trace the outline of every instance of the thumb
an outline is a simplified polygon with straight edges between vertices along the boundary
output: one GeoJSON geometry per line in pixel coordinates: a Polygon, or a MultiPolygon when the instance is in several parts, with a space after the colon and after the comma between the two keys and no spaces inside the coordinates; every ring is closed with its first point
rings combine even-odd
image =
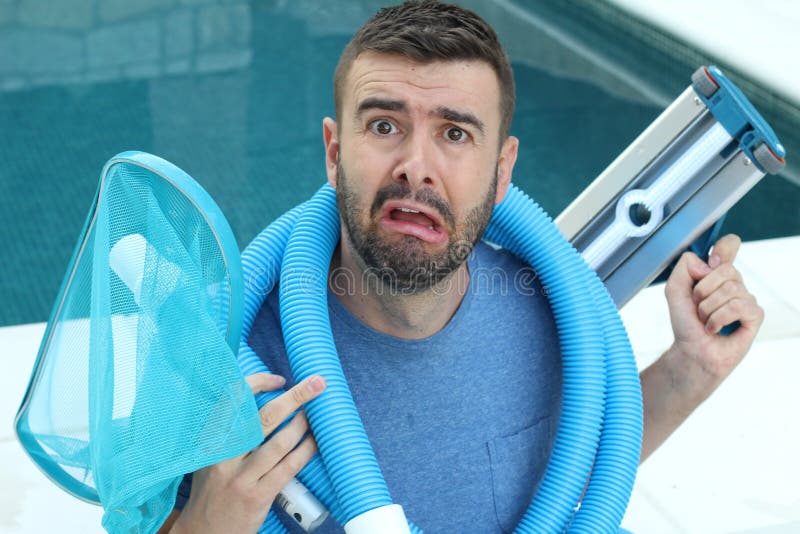
{"type": "Polygon", "coordinates": [[[710,255],[709,256],[709,265],[714,268],[723,263],[731,263],[733,262],[741,244],[741,240],[736,234],[728,234],[718,240],[714,245],[710,255]]]}

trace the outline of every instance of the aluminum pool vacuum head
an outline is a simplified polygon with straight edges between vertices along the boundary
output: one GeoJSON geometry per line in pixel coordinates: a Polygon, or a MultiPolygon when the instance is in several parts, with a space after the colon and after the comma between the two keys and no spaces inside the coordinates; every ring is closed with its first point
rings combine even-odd
{"type": "Polygon", "coordinates": [[[692,84],[579,196],[556,218],[556,224],[603,281],[619,309],[642,288],[654,280],[680,252],[684,250],[719,219],[766,174],[778,174],[785,165],[785,150],[770,127],[738,88],[716,67],[700,67],[692,76],[692,84]]]}

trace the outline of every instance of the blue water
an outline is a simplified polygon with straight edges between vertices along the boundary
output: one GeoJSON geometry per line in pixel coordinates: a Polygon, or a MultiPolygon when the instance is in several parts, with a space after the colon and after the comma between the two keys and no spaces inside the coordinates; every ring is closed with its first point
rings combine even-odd
{"type": "MultiPolygon", "coordinates": [[[[181,166],[207,189],[226,214],[242,247],[276,216],[309,196],[325,180],[320,119],[333,113],[331,81],[339,53],[351,34],[382,2],[354,2],[331,8],[326,2],[271,2],[157,8],[120,3],[115,13],[110,6],[83,14],[43,12],[40,26],[28,21],[0,31],[0,110],[0,246],[2,261],[0,325],[46,321],[90,205],[103,164],[118,151],[137,150],[152,152],[181,166]]],[[[518,105],[511,132],[522,140],[514,181],[556,215],[659,114],[662,107],[601,84],[526,63],[515,62],[518,105]]],[[[749,240],[800,233],[800,189],[779,178],[764,179],[730,214],[725,227],[749,240]]],[[[487,14],[508,46],[517,36],[501,31],[505,25],[495,10],[487,14]]]]}

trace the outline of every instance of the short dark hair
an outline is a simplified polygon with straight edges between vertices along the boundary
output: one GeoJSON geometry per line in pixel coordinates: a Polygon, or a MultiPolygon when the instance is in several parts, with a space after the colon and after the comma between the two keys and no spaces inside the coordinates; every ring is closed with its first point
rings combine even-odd
{"type": "Polygon", "coordinates": [[[341,56],[334,75],[334,95],[337,119],[340,118],[343,86],[347,75],[354,61],[362,52],[369,51],[403,56],[422,64],[437,61],[472,60],[484,61],[492,67],[499,81],[501,122],[500,127],[501,143],[508,135],[514,109],[515,95],[513,74],[508,58],[492,28],[475,13],[465,8],[432,0],[417,0],[382,9],[361,27],[345,48],[341,56]]]}

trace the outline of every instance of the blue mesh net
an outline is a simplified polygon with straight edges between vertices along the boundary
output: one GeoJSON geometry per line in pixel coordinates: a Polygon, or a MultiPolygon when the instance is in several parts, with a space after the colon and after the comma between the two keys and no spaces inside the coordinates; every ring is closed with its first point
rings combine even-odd
{"type": "Polygon", "coordinates": [[[189,176],[167,162],[143,153],[125,153],[110,161],[103,173],[96,199],[74,253],[44,337],[31,381],[17,418],[17,435],[35,462],[55,482],[77,497],[104,505],[103,526],[110,532],[155,532],[171,510],[181,475],[252,449],[263,439],[254,398],[237,366],[234,349],[238,347],[242,309],[241,265],[233,234],[213,201],[189,176]]]}

